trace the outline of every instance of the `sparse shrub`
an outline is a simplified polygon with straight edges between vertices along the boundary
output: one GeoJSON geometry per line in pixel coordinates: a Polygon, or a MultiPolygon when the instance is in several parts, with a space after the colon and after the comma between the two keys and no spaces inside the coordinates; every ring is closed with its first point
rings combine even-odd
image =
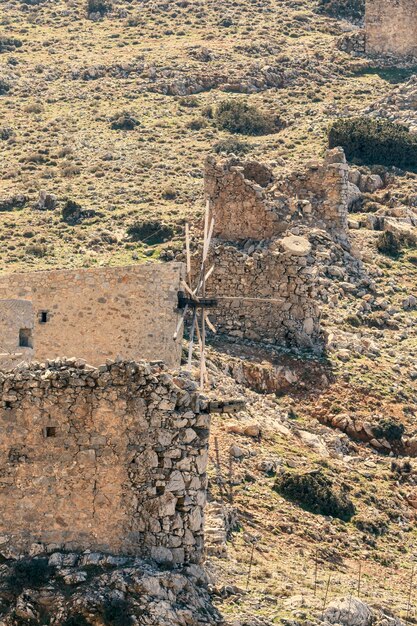
{"type": "Polygon", "coordinates": [[[240,154],[244,154],[248,153],[251,149],[251,145],[249,143],[233,138],[229,138],[222,141],[217,142],[213,147],[214,152],[218,154],[223,153],[230,154],[232,153],[237,155],[240,154]]]}
{"type": "Polygon", "coordinates": [[[22,41],[18,39],[13,37],[9,37],[5,35],[0,35],[0,53],[3,52],[7,52],[12,51],[22,46],[22,41]]]}
{"type": "Polygon", "coordinates": [[[351,314],[347,316],[345,321],[352,326],[357,328],[361,326],[361,320],[358,316],[354,314],[351,314]]]}
{"type": "Polygon", "coordinates": [[[12,128],[8,127],[2,127],[4,128],[0,128],[0,139],[3,140],[7,140],[11,138],[14,134],[14,132],[12,128]]]}
{"type": "Polygon", "coordinates": [[[43,152],[39,151],[37,152],[29,153],[24,159],[27,163],[42,164],[46,163],[48,160],[48,156],[43,153],[43,152]]]}
{"type": "Polygon", "coordinates": [[[149,244],[150,245],[155,245],[171,239],[174,233],[172,227],[155,220],[150,220],[133,224],[127,229],[127,233],[131,240],[149,244]]]}
{"type": "Polygon", "coordinates": [[[48,252],[47,246],[42,244],[34,244],[36,243],[26,246],[26,254],[40,258],[47,256],[48,252]]]}
{"type": "Polygon", "coordinates": [[[181,97],[178,102],[181,107],[192,108],[197,108],[199,105],[197,98],[193,96],[184,96],[186,97],[181,97]]]}
{"type": "Polygon", "coordinates": [[[278,118],[266,113],[259,111],[256,107],[249,104],[243,100],[227,100],[220,103],[215,113],[215,119],[216,123],[219,128],[233,133],[258,136],[276,132],[282,125],[278,118]]]}
{"type": "Polygon", "coordinates": [[[17,195],[4,198],[0,198],[0,212],[5,211],[10,211],[16,208],[18,209],[22,208],[25,204],[27,200],[26,196],[22,194],[17,194],[17,195]]]}
{"type": "Polygon", "coordinates": [[[390,442],[399,442],[402,438],[405,431],[404,425],[396,421],[392,418],[388,417],[380,420],[377,425],[372,428],[373,433],[377,439],[385,439],[390,442]]]}
{"type": "Polygon", "coordinates": [[[162,192],[162,197],[167,200],[171,200],[176,198],[177,197],[177,193],[176,189],[172,186],[167,186],[162,192]]]}
{"type": "Polygon", "coordinates": [[[62,210],[62,220],[68,223],[71,224],[77,223],[81,219],[83,211],[81,205],[74,201],[69,199],[66,202],[62,210]]]}
{"type": "Polygon", "coordinates": [[[112,117],[111,128],[114,130],[133,130],[141,124],[132,113],[128,111],[124,111],[116,114],[112,117]]]}
{"type": "Polygon", "coordinates": [[[363,516],[355,519],[355,524],[358,529],[363,533],[373,535],[377,537],[384,535],[388,531],[389,527],[389,521],[387,517],[382,515],[378,516],[373,515],[371,519],[363,516]]]}
{"type": "Polygon", "coordinates": [[[335,517],[345,521],[349,521],[355,513],[355,508],[352,502],[348,497],[344,490],[336,486],[334,482],[323,470],[319,469],[308,473],[291,472],[287,471],[282,473],[277,477],[274,488],[279,493],[290,500],[299,504],[314,513],[335,517]]]}
{"type": "Polygon", "coordinates": [[[213,119],[214,115],[214,111],[212,106],[210,105],[206,106],[201,110],[201,115],[209,119],[213,119]]]}
{"type": "Polygon", "coordinates": [[[54,573],[54,569],[48,565],[48,558],[34,558],[32,559],[25,559],[15,562],[11,572],[8,577],[7,582],[8,586],[12,592],[18,595],[25,587],[38,588],[47,583],[49,579],[54,573]]]}
{"type": "Polygon", "coordinates": [[[127,600],[121,599],[107,599],[103,606],[103,621],[106,626],[130,626],[132,623],[132,619],[130,615],[130,605],[127,600]]]}
{"type": "Polygon", "coordinates": [[[198,118],[195,118],[187,123],[187,127],[188,129],[197,131],[202,129],[206,127],[207,125],[207,121],[202,117],[198,118]]]}
{"type": "Polygon", "coordinates": [[[24,108],[25,113],[32,113],[39,114],[43,112],[44,108],[42,104],[40,103],[31,103],[24,108]]]}
{"type": "Polygon", "coordinates": [[[398,257],[401,251],[401,243],[397,235],[390,231],[383,231],[379,236],[377,242],[377,248],[380,253],[393,257],[398,257]]]}
{"type": "Polygon", "coordinates": [[[412,477],[413,471],[413,467],[409,460],[403,461],[392,460],[391,464],[391,472],[396,481],[397,480],[402,483],[406,482],[412,477]]]}
{"type": "Polygon", "coordinates": [[[62,175],[67,178],[70,178],[76,175],[80,174],[81,170],[79,166],[71,163],[67,163],[63,165],[62,170],[62,175]]]}
{"type": "Polygon", "coordinates": [[[226,18],[222,18],[219,22],[219,26],[221,26],[227,28],[228,28],[234,25],[233,19],[230,17],[224,17],[226,18]]]}
{"type": "Polygon", "coordinates": [[[359,22],[364,19],[365,11],[365,0],[319,0],[319,12],[324,13],[332,17],[340,19],[346,19],[355,22],[359,22]]]}
{"type": "Polygon", "coordinates": [[[417,170],[417,135],[410,133],[406,126],[381,119],[375,119],[364,116],[360,117],[340,119],[334,122],[329,131],[329,147],[343,146],[347,159],[356,161],[370,165],[394,166],[408,170],[417,170]]]}
{"type": "Polygon", "coordinates": [[[103,16],[110,11],[111,11],[112,7],[111,3],[104,0],[87,0],[87,11],[88,15],[93,13],[97,13],[103,16]]]}
{"type": "Polygon", "coordinates": [[[0,95],[4,95],[8,93],[10,91],[11,87],[9,83],[4,79],[0,78],[0,95]]]}

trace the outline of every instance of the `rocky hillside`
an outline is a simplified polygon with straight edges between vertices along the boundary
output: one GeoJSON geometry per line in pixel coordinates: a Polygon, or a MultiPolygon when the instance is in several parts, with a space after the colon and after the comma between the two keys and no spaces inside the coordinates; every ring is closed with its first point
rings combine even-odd
{"type": "MultiPolygon", "coordinates": [[[[212,339],[207,362],[212,396],[245,399],[246,409],[235,416],[216,416],[213,421],[207,534],[207,571],[211,601],[205,593],[201,572],[159,572],[146,563],[107,562],[104,555],[64,555],[52,547],[37,557],[44,565],[16,566],[15,555],[3,555],[0,573],[0,624],[79,624],[203,624],[223,619],[232,626],[314,626],[333,622],[353,626],[417,624],[417,250],[417,175],[412,170],[357,160],[350,163],[349,246],[338,244],[312,228],[319,275],[318,296],[328,349],[321,358],[212,339]]],[[[145,259],[182,258],[185,220],[191,221],[195,247],[200,236],[205,156],[230,151],[266,163],[281,178],[324,154],[333,121],[358,115],[405,124],[413,134],[417,127],[415,65],[390,66],[361,53],[363,3],[352,0],[134,0],[0,0],[0,266],[2,271],[133,263],[145,259]]]]}
{"type": "MultiPolygon", "coordinates": [[[[164,2],[159,0],[98,2],[87,7],[87,0],[2,0],[0,31],[0,139],[1,153],[0,204],[2,231],[1,267],[10,269],[134,262],[138,259],[158,257],[167,240],[175,247],[180,246],[185,218],[192,220],[201,213],[204,157],[215,149],[244,150],[254,157],[278,162],[285,169],[322,153],[327,142],[326,130],[331,119],[350,113],[357,113],[386,96],[396,72],[378,71],[374,63],[339,50],[339,37],[358,25],[332,18],[336,4],[315,0],[241,0],[233,2],[164,2]],[[241,136],[229,131],[217,108],[231,99],[246,103],[280,122],[266,130],[255,129],[255,135],[241,136]]],[[[404,69],[399,78],[409,75],[412,69],[404,69]]]]}

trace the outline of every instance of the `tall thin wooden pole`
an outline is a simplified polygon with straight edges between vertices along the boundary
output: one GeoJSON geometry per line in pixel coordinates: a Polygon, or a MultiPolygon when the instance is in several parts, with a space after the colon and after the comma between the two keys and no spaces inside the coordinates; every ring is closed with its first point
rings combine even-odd
{"type": "Polygon", "coordinates": [[[329,575],[326,587],[326,589],[323,603],[322,616],[322,620],[324,620],[324,613],[327,602],[328,593],[330,585],[331,577],[331,575],[329,575]]]}
{"type": "Polygon", "coordinates": [[[318,549],[316,549],[315,554],[315,558],[314,577],[314,595],[315,597],[317,593],[318,573],[318,549]]]}
{"type": "Polygon", "coordinates": [[[406,626],[408,623],[410,614],[411,606],[412,593],[413,589],[413,585],[415,569],[415,565],[413,563],[412,572],[411,570],[410,584],[409,591],[407,608],[407,612],[405,622],[406,626]]]}
{"type": "Polygon", "coordinates": [[[255,546],[255,541],[253,541],[252,546],[251,554],[250,558],[248,574],[247,578],[246,591],[248,591],[250,582],[251,574],[253,563],[254,552],[255,546]]]}

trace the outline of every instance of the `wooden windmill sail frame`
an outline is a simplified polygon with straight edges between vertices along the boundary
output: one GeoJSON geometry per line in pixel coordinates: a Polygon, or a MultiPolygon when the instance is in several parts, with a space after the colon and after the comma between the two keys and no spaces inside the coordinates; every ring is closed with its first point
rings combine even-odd
{"type": "Polygon", "coordinates": [[[187,222],[185,231],[186,245],[186,280],[181,280],[181,285],[187,295],[184,299],[184,307],[183,314],[178,324],[174,337],[176,339],[180,330],[184,323],[185,318],[190,308],[193,311],[190,332],[187,366],[191,369],[195,335],[197,339],[200,355],[200,385],[202,389],[208,382],[205,351],[206,349],[206,327],[209,327],[211,331],[217,332],[210,320],[206,309],[216,304],[216,300],[206,299],[206,282],[211,275],[214,269],[214,265],[207,270],[207,260],[214,228],[214,219],[210,214],[210,202],[207,200],[205,210],[204,223],[203,248],[199,274],[198,274],[196,286],[192,287],[190,236],[189,225],[187,222]]]}

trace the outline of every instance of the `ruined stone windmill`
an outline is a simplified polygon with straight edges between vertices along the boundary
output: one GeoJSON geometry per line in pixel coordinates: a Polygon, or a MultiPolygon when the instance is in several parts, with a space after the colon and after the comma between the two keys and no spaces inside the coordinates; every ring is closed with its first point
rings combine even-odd
{"type": "Polygon", "coordinates": [[[179,322],[174,335],[175,341],[189,311],[192,311],[188,356],[188,367],[191,368],[195,334],[196,335],[200,356],[200,385],[202,389],[208,381],[205,353],[206,343],[206,325],[213,332],[217,332],[210,320],[206,309],[216,306],[218,300],[206,298],[206,283],[214,269],[214,264],[207,270],[207,260],[214,227],[214,218],[210,216],[210,202],[207,200],[205,212],[202,257],[195,287],[192,287],[191,259],[189,226],[187,222],[185,231],[186,239],[186,280],[180,281],[185,293],[180,293],[179,302],[180,308],[183,308],[183,314],[179,322]]]}

